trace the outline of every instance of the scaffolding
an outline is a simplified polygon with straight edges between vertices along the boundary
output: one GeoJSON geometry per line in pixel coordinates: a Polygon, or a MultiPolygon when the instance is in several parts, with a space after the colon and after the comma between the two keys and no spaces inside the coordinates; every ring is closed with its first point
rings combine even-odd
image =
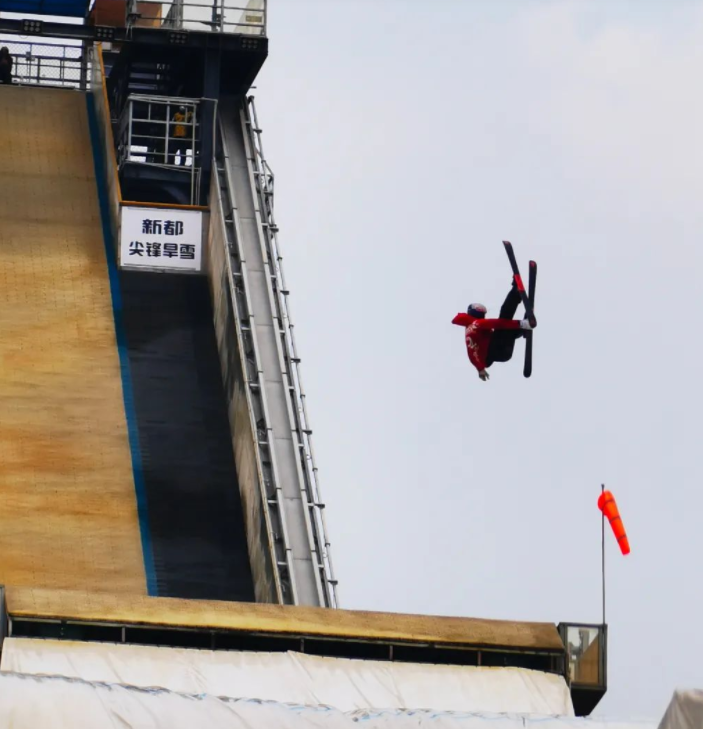
{"type": "Polygon", "coordinates": [[[121,171],[127,163],[136,163],[173,171],[189,177],[191,195],[189,204],[198,204],[198,192],[201,173],[200,148],[199,100],[193,99],[132,94],[127,99],[117,124],[117,164],[121,171]]]}

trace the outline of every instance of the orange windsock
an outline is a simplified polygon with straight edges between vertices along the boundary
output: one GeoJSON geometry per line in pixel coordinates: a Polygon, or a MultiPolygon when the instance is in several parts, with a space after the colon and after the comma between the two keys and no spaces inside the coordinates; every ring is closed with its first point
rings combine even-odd
{"type": "Polygon", "coordinates": [[[598,500],[598,506],[601,511],[608,520],[620,547],[622,554],[626,555],[630,553],[630,546],[622,520],[620,516],[616,501],[611,492],[606,490],[601,493],[598,500]]]}

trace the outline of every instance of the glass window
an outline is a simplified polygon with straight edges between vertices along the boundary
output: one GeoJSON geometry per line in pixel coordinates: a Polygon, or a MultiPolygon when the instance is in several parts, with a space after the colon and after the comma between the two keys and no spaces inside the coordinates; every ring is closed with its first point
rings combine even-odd
{"type": "Polygon", "coordinates": [[[566,631],[566,643],[569,679],[572,684],[599,686],[604,683],[604,678],[601,674],[601,668],[602,664],[601,655],[602,646],[601,631],[600,627],[588,626],[568,625],[566,631]]]}

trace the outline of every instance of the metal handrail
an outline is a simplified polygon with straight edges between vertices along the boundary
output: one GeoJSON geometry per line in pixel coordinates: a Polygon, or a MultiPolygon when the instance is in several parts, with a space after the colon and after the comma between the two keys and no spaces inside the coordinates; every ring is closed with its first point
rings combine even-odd
{"type": "Polygon", "coordinates": [[[267,0],[251,0],[242,6],[241,0],[232,5],[230,0],[212,0],[208,2],[187,2],[183,0],[173,0],[173,2],[163,2],[159,0],[131,0],[127,9],[127,25],[150,26],[173,30],[202,30],[208,27],[213,32],[265,36],[267,25],[266,17],[267,9],[267,0]],[[164,14],[165,7],[169,9],[164,14]]]}
{"type": "Polygon", "coordinates": [[[322,498],[318,469],[315,460],[312,439],[312,432],[301,375],[300,360],[295,342],[294,329],[278,240],[278,227],[275,221],[273,206],[274,186],[274,174],[264,156],[263,145],[253,95],[247,98],[252,123],[250,132],[254,154],[254,163],[257,174],[258,191],[262,205],[262,212],[265,216],[265,231],[271,250],[271,264],[277,280],[276,294],[282,314],[282,322],[293,387],[297,406],[295,410],[298,428],[304,449],[308,504],[315,527],[315,536],[323,542],[320,551],[322,576],[330,607],[338,607],[338,582],[335,576],[325,516],[325,505],[322,498]]]}
{"type": "Polygon", "coordinates": [[[277,600],[281,604],[297,604],[297,590],[285,510],[282,506],[282,488],[279,476],[274,467],[275,459],[275,443],[270,442],[270,416],[260,364],[260,355],[257,339],[252,330],[254,323],[247,263],[240,244],[241,237],[234,193],[234,185],[229,168],[230,160],[224,127],[220,121],[215,164],[221,193],[226,196],[222,201],[222,222],[225,229],[223,240],[225,246],[232,305],[239,351],[242,355],[242,370],[246,386],[246,395],[248,410],[257,451],[256,466],[277,600]],[[265,463],[271,464],[267,469],[265,463]]]}
{"type": "Polygon", "coordinates": [[[175,170],[182,172],[187,170],[191,179],[191,204],[197,204],[197,194],[200,171],[198,146],[200,135],[198,111],[200,100],[188,98],[155,96],[139,94],[132,94],[128,98],[117,122],[117,161],[120,169],[128,162],[175,170]],[[171,131],[176,125],[190,129],[190,135],[178,139],[187,140],[191,153],[189,166],[187,162],[187,155],[181,151],[182,165],[175,165],[176,156],[168,146],[177,138],[171,135],[171,131]],[[172,107],[185,106],[192,114],[192,120],[175,121],[172,117],[172,107]],[[142,109],[146,111],[146,117],[135,115],[135,105],[139,114],[142,109]],[[161,128],[165,130],[163,134],[154,133],[161,128]],[[160,113],[151,114],[155,107],[160,113]],[[152,133],[146,133],[146,125],[152,133]]]}
{"type": "Polygon", "coordinates": [[[89,70],[89,60],[81,45],[20,41],[8,38],[1,38],[0,45],[8,47],[13,60],[12,76],[14,84],[52,86],[86,89],[89,70]]]}

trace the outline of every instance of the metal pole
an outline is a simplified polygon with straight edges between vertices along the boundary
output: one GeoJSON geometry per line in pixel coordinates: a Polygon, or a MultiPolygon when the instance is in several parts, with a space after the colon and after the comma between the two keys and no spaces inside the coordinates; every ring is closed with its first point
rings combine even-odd
{"type": "Polygon", "coordinates": [[[0,585],[0,654],[1,654],[5,638],[8,638],[8,619],[6,602],[5,587],[4,585],[0,585]]]}
{"type": "MultiPolygon", "coordinates": [[[[604,627],[606,623],[606,588],[605,565],[605,515],[602,511],[601,527],[601,540],[602,562],[602,623],[604,627]]],[[[604,483],[602,486],[602,494],[604,493],[605,489],[604,483]]]]}
{"type": "MultiPolygon", "coordinates": [[[[196,112],[198,107],[194,104],[191,108],[191,186],[191,191],[190,195],[191,205],[196,204],[195,199],[195,171],[196,167],[195,163],[196,145],[196,140],[195,136],[196,128],[196,112]]],[[[184,152],[184,165],[186,160],[184,152]]]]}
{"type": "Polygon", "coordinates": [[[129,97],[127,101],[128,107],[128,129],[127,150],[126,161],[130,161],[132,154],[132,135],[133,113],[133,102],[129,97]]]}
{"type": "Polygon", "coordinates": [[[178,0],[177,4],[176,21],[176,28],[179,30],[183,30],[184,20],[183,0],[178,0]]]}
{"type": "MultiPolygon", "coordinates": [[[[171,107],[170,102],[167,102],[166,107],[166,125],[165,148],[165,153],[164,164],[169,165],[169,156],[168,152],[172,117],[171,112],[171,107]]],[[[174,167],[175,165],[175,155],[174,157],[174,167]]]]}

